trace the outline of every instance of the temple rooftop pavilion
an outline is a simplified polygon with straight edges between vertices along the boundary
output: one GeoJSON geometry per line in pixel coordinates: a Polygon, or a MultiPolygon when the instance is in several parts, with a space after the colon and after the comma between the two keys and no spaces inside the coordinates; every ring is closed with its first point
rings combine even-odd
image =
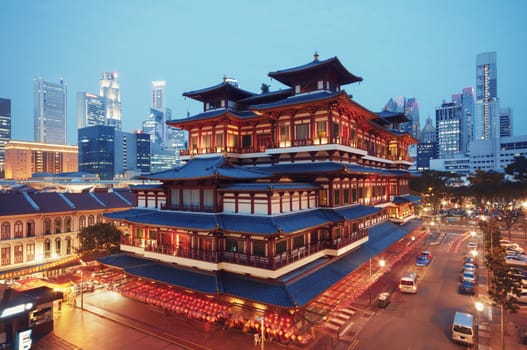
{"type": "Polygon", "coordinates": [[[187,97],[203,102],[203,111],[190,117],[167,121],[168,125],[186,130],[189,134],[188,148],[179,154],[185,164],[173,169],[144,176],[144,184],[131,187],[137,194],[137,208],[105,214],[123,233],[121,249],[125,254],[99,259],[101,263],[122,269],[128,274],[165,283],[212,297],[232,297],[257,310],[273,307],[286,310],[305,307],[369,259],[415,234],[421,225],[415,220],[414,210],[420,199],[410,194],[408,183],[412,161],[408,155],[408,146],[416,142],[411,136],[400,131],[399,124],[409,121],[403,113],[375,113],[359,104],[340,86],[363,81],[343,66],[337,57],[319,61],[317,53],[313,61],[301,66],[269,73],[270,77],[286,85],[285,89],[255,93],[242,89],[231,78],[211,87],[183,93],[187,97]]]}

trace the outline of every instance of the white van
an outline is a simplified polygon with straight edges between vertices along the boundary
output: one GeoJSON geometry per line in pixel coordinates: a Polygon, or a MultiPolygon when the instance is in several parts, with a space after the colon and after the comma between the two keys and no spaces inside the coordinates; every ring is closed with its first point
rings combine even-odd
{"type": "Polygon", "coordinates": [[[401,292],[410,293],[416,293],[417,291],[417,274],[413,272],[405,272],[401,278],[399,285],[399,288],[401,292]]]}
{"type": "Polygon", "coordinates": [[[452,338],[454,341],[470,345],[474,345],[475,341],[474,322],[473,315],[468,313],[459,312],[455,312],[454,320],[452,326],[452,338]]]}

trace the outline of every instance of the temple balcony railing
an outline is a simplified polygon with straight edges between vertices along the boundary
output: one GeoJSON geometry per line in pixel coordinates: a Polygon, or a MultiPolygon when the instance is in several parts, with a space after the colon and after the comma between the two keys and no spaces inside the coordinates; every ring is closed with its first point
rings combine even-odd
{"type": "Polygon", "coordinates": [[[126,245],[141,248],[145,251],[171,256],[197,260],[205,262],[216,263],[224,262],[272,270],[276,270],[323,250],[338,250],[352,244],[368,235],[368,230],[358,230],[350,236],[332,240],[318,241],[308,245],[297,247],[293,249],[279,253],[272,257],[247,254],[243,252],[225,251],[211,251],[186,248],[182,246],[178,246],[159,244],[155,241],[138,238],[133,238],[129,236],[123,236],[120,241],[121,245],[126,245]]]}

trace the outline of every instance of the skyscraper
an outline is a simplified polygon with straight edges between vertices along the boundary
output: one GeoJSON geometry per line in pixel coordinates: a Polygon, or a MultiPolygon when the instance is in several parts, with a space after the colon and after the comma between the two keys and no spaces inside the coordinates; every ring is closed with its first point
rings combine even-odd
{"type": "Polygon", "coordinates": [[[167,134],[166,129],[167,112],[166,107],[166,81],[152,81],[152,104],[151,108],[150,120],[152,120],[152,116],[155,115],[154,121],[155,123],[154,128],[158,137],[157,142],[164,147],[166,143],[166,138],[167,134]],[[160,112],[158,113],[151,110],[153,110],[160,112]]]}
{"type": "Polygon", "coordinates": [[[479,140],[499,137],[499,121],[500,105],[497,90],[497,59],[496,52],[487,52],[477,55],[476,60],[476,112],[475,139],[479,140]]]}
{"type": "Polygon", "coordinates": [[[139,132],[135,133],[123,132],[111,126],[96,125],[84,128],[78,130],[78,136],[79,170],[98,175],[103,180],[111,180],[115,177],[127,177],[150,172],[150,141],[149,136],[145,133],[139,132]]]}
{"type": "Polygon", "coordinates": [[[94,94],[86,92],[77,92],[77,125],[78,129],[83,128],[88,126],[101,125],[106,125],[106,101],[104,97],[98,96],[94,94]]]}
{"type": "Polygon", "coordinates": [[[415,139],[419,139],[420,129],[420,125],[419,106],[416,98],[408,98],[408,99],[404,96],[399,96],[394,99],[392,97],[383,108],[386,110],[393,112],[405,113],[409,120],[408,122],[402,123],[400,124],[399,129],[404,132],[411,134],[415,139]]]}
{"type": "Polygon", "coordinates": [[[475,132],[475,96],[473,87],[467,87],[462,90],[461,95],[462,99],[461,103],[466,120],[466,127],[467,135],[465,135],[467,144],[468,143],[476,139],[475,132]]]}
{"type": "Polygon", "coordinates": [[[463,110],[461,105],[453,102],[448,103],[444,102],[439,108],[436,108],[436,121],[437,143],[438,157],[441,159],[452,158],[456,156],[461,155],[467,152],[468,143],[463,143],[463,133],[466,133],[466,121],[464,117],[463,110]]]}
{"type": "Polygon", "coordinates": [[[508,137],[513,136],[512,110],[510,107],[508,108],[502,108],[500,111],[499,132],[499,137],[508,137]]]}
{"type": "Polygon", "coordinates": [[[120,87],[118,79],[118,72],[104,72],[100,81],[100,96],[104,97],[106,102],[106,125],[114,127],[118,130],[121,130],[121,123],[122,125],[121,113],[120,87]]]}
{"type": "Polygon", "coordinates": [[[34,80],[34,141],[41,143],[59,144],[66,145],[67,99],[67,90],[66,85],[62,79],[58,84],[46,81],[42,78],[38,78],[34,80]]]}
{"type": "Polygon", "coordinates": [[[5,173],[5,146],[11,139],[11,103],[10,99],[0,98],[0,178],[3,178],[5,173]]]}
{"type": "Polygon", "coordinates": [[[410,121],[402,124],[403,131],[408,133],[412,135],[416,139],[420,139],[420,124],[419,105],[416,98],[407,98],[404,104],[404,112],[410,121]]]}

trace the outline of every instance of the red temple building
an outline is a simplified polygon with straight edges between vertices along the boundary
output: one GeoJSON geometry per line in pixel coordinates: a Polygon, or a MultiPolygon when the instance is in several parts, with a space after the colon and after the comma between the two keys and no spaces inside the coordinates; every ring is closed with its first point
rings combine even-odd
{"type": "Polygon", "coordinates": [[[408,155],[408,146],[416,142],[412,137],[399,131],[397,124],[408,121],[404,114],[387,112],[375,113],[356,102],[341,86],[363,81],[344,67],[337,57],[321,61],[316,54],[314,60],[304,65],[269,73],[270,77],[284,84],[286,88],[272,92],[253,93],[242,89],[228,79],[212,87],[187,92],[183,95],[203,103],[203,112],[187,118],[168,121],[168,125],[186,130],[189,135],[189,148],[180,154],[185,163],[182,167],[145,176],[146,184],[133,187],[138,197],[138,208],[106,214],[124,233],[121,249],[127,254],[100,259],[101,263],[122,268],[130,274],[159,281],[214,297],[232,298],[233,302],[264,308],[296,309],[306,307],[315,298],[347,275],[360,264],[412,232],[419,225],[414,222],[414,206],[420,199],[409,194],[409,168],[412,162],[408,155]]]}

